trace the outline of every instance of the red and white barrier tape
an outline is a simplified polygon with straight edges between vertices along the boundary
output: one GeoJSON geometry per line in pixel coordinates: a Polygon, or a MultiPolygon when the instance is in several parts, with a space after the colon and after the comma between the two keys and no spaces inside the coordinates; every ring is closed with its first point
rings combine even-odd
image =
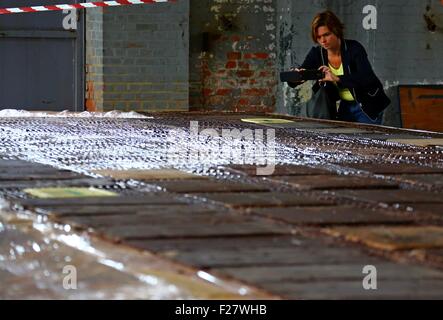
{"type": "Polygon", "coordinates": [[[59,4],[51,5],[33,6],[27,7],[5,8],[0,8],[0,15],[7,14],[11,14],[33,12],[40,12],[61,10],[70,9],[78,9],[100,7],[106,7],[119,6],[132,5],[143,4],[167,2],[174,2],[177,0],[116,0],[112,1],[92,2],[79,3],[77,4],[59,4]]]}

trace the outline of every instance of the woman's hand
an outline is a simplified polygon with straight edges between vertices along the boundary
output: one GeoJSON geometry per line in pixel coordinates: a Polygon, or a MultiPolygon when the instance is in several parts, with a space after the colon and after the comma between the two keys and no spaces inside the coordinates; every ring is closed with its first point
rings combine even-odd
{"type": "Polygon", "coordinates": [[[318,81],[322,82],[339,82],[340,80],[340,78],[332,73],[332,72],[329,67],[325,66],[321,66],[318,70],[322,71],[325,75],[326,76],[322,79],[318,81]]]}

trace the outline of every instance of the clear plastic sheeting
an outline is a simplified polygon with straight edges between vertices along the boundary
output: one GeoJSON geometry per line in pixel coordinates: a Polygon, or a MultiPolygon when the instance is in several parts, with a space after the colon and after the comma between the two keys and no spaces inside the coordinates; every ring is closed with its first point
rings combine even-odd
{"type": "Polygon", "coordinates": [[[267,141],[257,140],[251,141],[210,136],[192,132],[192,128],[179,128],[157,123],[154,119],[135,119],[55,118],[42,119],[43,118],[0,118],[0,154],[12,158],[16,158],[81,172],[105,169],[148,169],[173,168],[190,171],[199,171],[217,166],[221,164],[240,163],[253,164],[259,157],[266,159],[269,153],[275,159],[275,151],[284,156],[285,146],[279,145],[275,148],[268,147],[267,141]],[[256,153],[257,150],[265,150],[256,153]]]}
{"type": "MultiPolygon", "coordinates": [[[[221,178],[250,179],[241,176],[236,177],[219,166],[234,164],[250,164],[261,166],[280,164],[316,165],[343,175],[356,173],[345,166],[348,162],[385,163],[413,163],[417,165],[442,166],[442,150],[431,147],[406,146],[356,135],[346,136],[283,128],[275,130],[269,127],[246,124],[237,119],[230,121],[229,117],[214,119],[181,114],[132,119],[124,119],[117,117],[40,117],[23,115],[6,117],[0,114],[0,158],[5,159],[20,159],[93,175],[93,170],[157,169],[172,168],[204,175],[213,175],[221,178]],[[245,135],[249,129],[251,134],[245,138],[238,135],[241,130],[245,135]]],[[[74,232],[69,226],[55,225],[34,214],[2,212],[0,218],[0,298],[119,299],[140,299],[263,298],[262,294],[239,283],[224,281],[205,272],[179,266],[146,252],[141,252],[74,232]],[[72,270],[77,270],[77,289],[67,289],[62,285],[72,270]]],[[[118,181],[119,187],[134,191],[149,192],[141,182],[133,181],[129,183],[118,181]]],[[[199,203],[203,199],[192,199],[199,203]]]]}
{"type": "Polygon", "coordinates": [[[116,169],[114,170],[172,168],[200,174],[214,174],[209,171],[221,165],[238,164],[251,164],[260,167],[277,164],[320,165],[329,170],[337,171],[336,164],[353,162],[412,163],[424,165],[441,165],[441,150],[411,146],[403,146],[393,143],[365,138],[365,135],[353,135],[349,136],[325,134],[294,129],[276,129],[233,121],[222,121],[194,118],[180,114],[150,118],[124,119],[117,117],[80,117],[81,113],[71,118],[55,117],[43,118],[31,117],[0,117],[0,155],[4,158],[21,159],[85,173],[90,173],[95,170],[116,169]]]}
{"type": "Polygon", "coordinates": [[[0,215],[0,298],[5,299],[151,299],[257,299],[270,297],[239,283],[224,281],[202,271],[195,271],[176,265],[145,252],[141,252],[89,237],[85,234],[74,233],[69,226],[52,224],[46,221],[40,216],[13,213],[2,209],[0,215]]]}
{"type": "Polygon", "coordinates": [[[25,117],[30,118],[95,118],[125,118],[127,119],[142,118],[146,119],[151,117],[146,116],[133,111],[129,112],[122,112],[117,110],[106,112],[91,112],[85,111],[80,113],[67,111],[56,112],[42,111],[41,112],[12,109],[4,109],[0,111],[0,117],[7,118],[25,117]]]}
{"type": "MultiPolygon", "coordinates": [[[[341,143],[328,137],[317,136],[314,140],[301,133],[294,135],[293,141],[286,141],[286,137],[279,132],[275,137],[273,128],[263,127],[259,129],[245,125],[235,127],[228,122],[223,126],[203,124],[199,127],[190,121],[180,127],[172,126],[159,119],[69,118],[0,118],[0,152],[4,157],[17,158],[80,172],[90,172],[94,170],[113,169],[148,169],[171,168],[204,174],[210,174],[209,170],[220,165],[239,164],[252,164],[261,167],[276,164],[321,164],[326,165],[330,162],[346,162],[362,160],[358,156],[349,152],[340,152],[332,151],[334,145],[340,147],[341,143]],[[252,134],[246,138],[242,135],[235,137],[239,133],[244,134],[247,129],[252,134]]],[[[378,147],[374,143],[371,148],[378,147]]]]}

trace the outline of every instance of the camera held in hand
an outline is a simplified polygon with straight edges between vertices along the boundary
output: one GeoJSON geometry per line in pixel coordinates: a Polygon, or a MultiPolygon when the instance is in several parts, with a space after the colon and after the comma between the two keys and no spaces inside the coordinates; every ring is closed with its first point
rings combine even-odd
{"type": "Polygon", "coordinates": [[[307,70],[293,71],[289,71],[281,72],[280,74],[280,78],[281,82],[302,82],[308,80],[320,80],[324,78],[325,76],[324,72],[314,69],[307,70]]]}

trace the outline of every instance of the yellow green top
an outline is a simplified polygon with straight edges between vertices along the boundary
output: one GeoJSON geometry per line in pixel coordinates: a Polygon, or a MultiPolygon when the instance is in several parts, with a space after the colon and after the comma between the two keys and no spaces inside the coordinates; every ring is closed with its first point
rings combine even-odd
{"type": "MultiPolygon", "coordinates": [[[[339,87],[339,95],[342,100],[349,101],[354,101],[354,99],[349,89],[343,88],[345,89],[340,89],[339,87]]],[[[335,69],[330,63],[329,66],[331,70],[332,73],[337,76],[341,76],[344,75],[343,65],[342,63],[338,69],[335,69]]]]}

